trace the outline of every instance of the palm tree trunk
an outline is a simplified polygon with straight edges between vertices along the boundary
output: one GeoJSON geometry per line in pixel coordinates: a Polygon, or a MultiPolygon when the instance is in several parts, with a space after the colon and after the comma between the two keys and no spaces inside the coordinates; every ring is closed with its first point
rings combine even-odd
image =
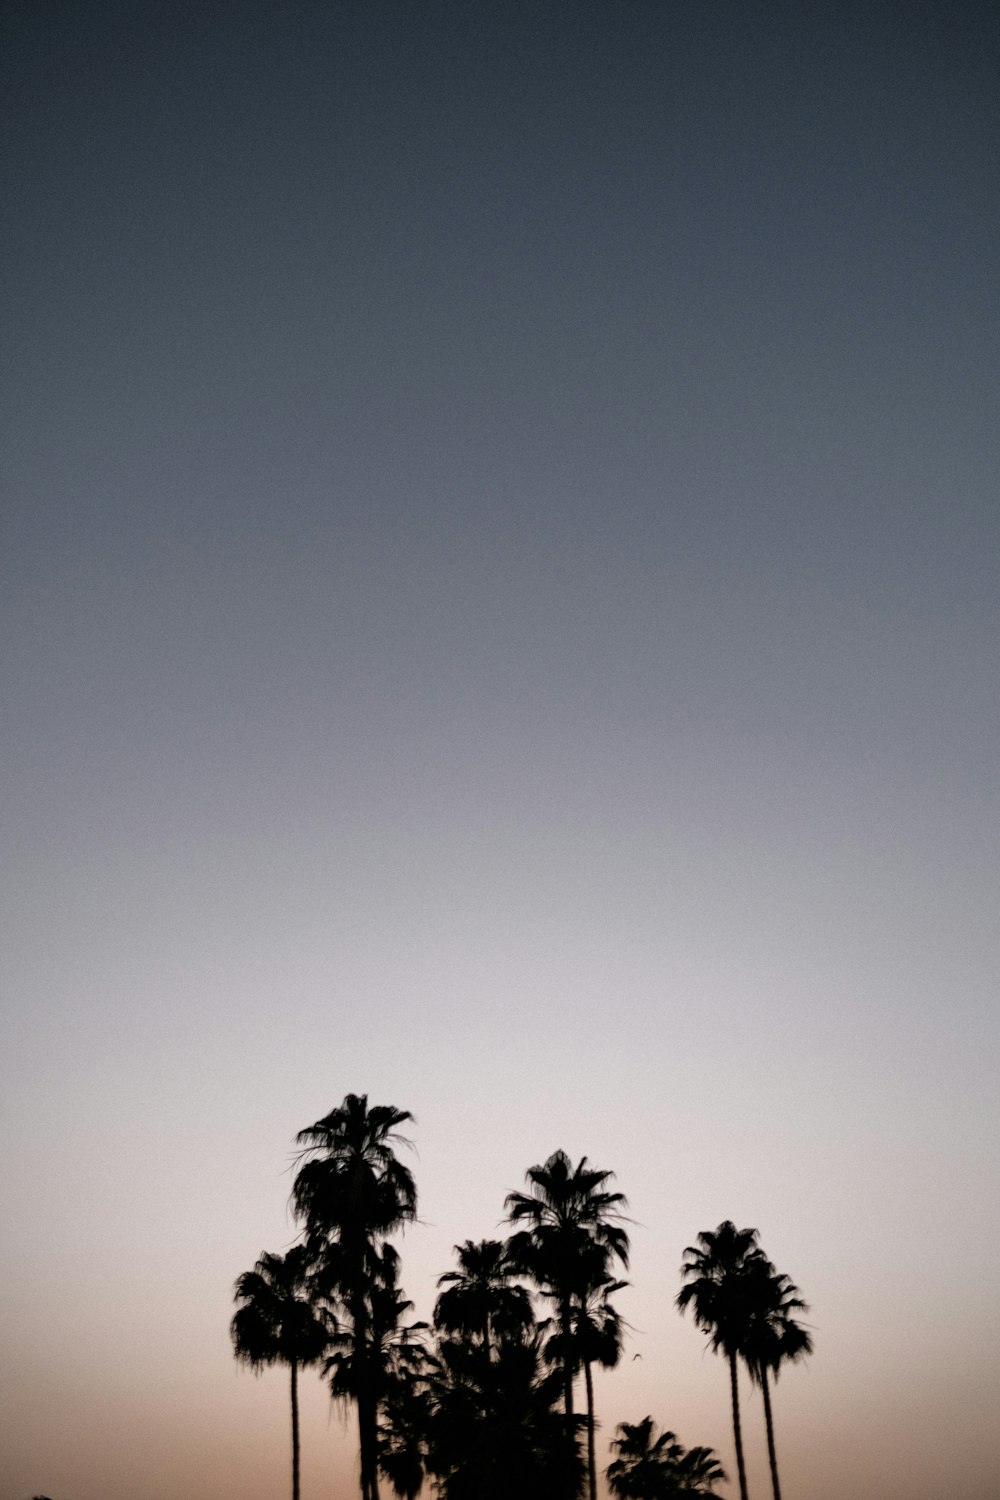
{"type": "Polygon", "coordinates": [[[355,1398],[358,1421],[358,1433],[361,1500],[370,1500],[367,1470],[366,1451],[367,1445],[365,1433],[365,1420],[362,1400],[359,1392],[355,1398]]]}
{"type": "Polygon", "coordinates": [[[773,1500],[781,1500],[781,1496],[776,1458],[773,1428],[773,1422],[767,1369],[762,1365],[760,1370],[762,1391],[764,1406],[768,1451],[772,1482],[773,1500]]]}
{"type": "Polygon", "coordinates": [[[741,1500],[748,1500],[748,1495],[743,1450],[740,1420],[737,1363],[735,1351],[729,1354],[734,1438],[736,1452],[739,1484],[741,1500]]]}
{"type": "Polygon", "coordinates": [[[355,1383],[355,1397],[358,1413],[361,1493],[362,1500],[377,1500],[377,1417],[373,1409],[367,1335],[368,1311],[365,1299],[365,1269],[362,1251],[354,1257],[352,1280],[351,1313],[355,1383]]]}
{"type": "Polygon", "coordinates": [[[292,1454],[292,1472],[293,1500],[299,1500],[300,1488],[300,1451],[299,1416],[297,1386],[297,1362],[294,1358],[290,1361],[291,1381],[292,1454]]]}
{"type": "Polygon", "coordinates": [[[588,1468],[589,1480],[589,1492],[590,1500],[596,1500],[596,1472],[594,1406],[592,1371],[590,1359],[585,1359],[584,1363],[587,1403],[588,1468]]]}
{"type": "Polygon", "coordinates": [[[566,1446],[567,1460],[566,1493],[571,1499],[577,1495],[575,1476],[577,1457],[576,1435],[574,1417],[573,1377],[574,1373],[571,1346],[571,1308],[568,1299],[563,1304],[561,1315],[561,1322],[564,1345],[564,1404],[566,1427],[566,1446]]]}
{"type": "Polygon", "coordinates": [[[379,1494],[377,1464],[377,1409],[371,1397],[366,1376],[366,1387],[358,1402],[361,1449],[362,1491],[363,1500],[378,1500],[379,1494]]]}
{"type": "Polygon", "coordinates": [[[564,1408],[567,1421],[571,1426],[574,1413],[573,1386],[573,1363],[571,1351],[571,1313],[568,1303],[563,1308],[561,1323],[564,1346],[564,1408]]]}

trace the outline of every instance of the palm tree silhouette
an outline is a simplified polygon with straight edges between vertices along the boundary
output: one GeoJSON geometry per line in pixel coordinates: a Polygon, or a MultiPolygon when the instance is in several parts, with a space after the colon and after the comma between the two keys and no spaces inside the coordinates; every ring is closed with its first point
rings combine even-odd
{"type": "Polygon", "coordinates": [[[308,1254],[302,1245],[291,1248],[284,1257],[264,1252],[251,1271],[243,1273],[235,1282],[235,1300],[241,1304],[233,1317],[230,1328],[235,1357],[258,1373],[266,1366],[281,1362],[289,1365],[291,1389],[293,1500],[299,1500],[300,1442],[297,1379],[299,1366],[314,1364],[324,1355],[331,1329],[311,1301],[308,1254]]]}
{"type": "Polygon", "coordinates": [[[340,1400],[356,1399],[359,1367],[365,1370],[378,1419],[376,1454],[378,1467],[401,1496],[419,1494],[423,1477],[422,1449],[413,1428],[422,1404],[415,1398],[423,1386],[428,1360],[422,1336],[428,1325],[422,1322],[402,1323],[413,1306],[398,1286],[399,1258],[392,1246],[386,1244],[380,1253],[377,1279],[373,1279],[368,1290],[368,1319],[363,1350],[350,1327],[338,1331],[331,1340],[331,1352],[324,1365],[333,1398],[340,1400]]]}
{"type": "Polygon", "coordinates": [[[673,1432],[663,1432],[654,1440],[655,1425],[651,1416],[647,1416],[636,1424],[620,1423],[617,1430],[619,1435],[610,1444],[617,1456],[606,1470],[609,1487],[613,1494],[627,1500],[656,1500],[663,1494],[664,1482],[663,1470],[670,1445],[675,1441],[673,1432]]]}
{"type": "MultiPolygon", "coordinates": [[[[505,1200],[509,1223],[529,1226],[515,1233],[510,1242],[511,1261],[534,1280],[542,1294],[556,1305],[568,1444],[575,1460],[576,1442],[572,1383],[580,1354],[573,1340],[575,1317],[591,1288],[609,1279],[613,1259],[628,1267],[629,1239],[621,1221],[627,1204],[623,1193],[607,1190],[615,1174],[591,1167],[584,1156],[575,1168],[566,1153],[558,1149],[544,1164],[531,1167],[525,1176],[531,1191],[510,1193],[505,1200]]],[[[575,1463],[568,1463],[568,1474],[574,1471],[575,1463]]]]}
{"type": "Polygon", "coordinates": [[[534,1320],[530,1297],[526,1289],[514,1280],[516,1274],[506,1243],[494,1240],[467,1241],[455,1246],[459,1269],[445,1273],[438,1278],[438,1286],[446,1288],[439,1293],[434,1312],[434,1324],[443,1332],[480,1340],[489,1358],[497,1340],[506,1334],[529,1327],[534,1320]]]}
{"type": "Polygon", "coordinates": [[[592,1368],[595,1363],[606,1369],[613,1369],[620,1361],[623,1343],[623,1324],[620,1315],[609,1300],[612,1295],[627,1286],[628,1282],[605,1279],[592,1286],[583,1296],[577,1310],[574,1334],[584,1371],[587,1406],[588,1471],[590,1500],[596,1500],[595,1418],[592,1368]]]}
{"type": "Polygon", "coordinates": [[[411,1172],[396,1158],[394,1146],[406,1142],[397,1129],[413,1116],[392,1106],[368,1106],[367,1095],[347,1095],[340,1106],[297,1135],[301,1164],[292,1185],[292,1205],[295,1216],[305,1222],[307,1242],[322,1265],[328,1293],[339,1298],[348,1315],[352,1345],[351,1392],[358,1412],[361,1500],[378,1500],[378,1380],[371,1340],[373,1321],[372,1292],[385,1274],[382,1253],[387,1235],[416,1218],[416,1190],[411,1172]]]}
{"type": "MultiPolygon", "coordinates": [[[[594,1281],[588,1286],[584,1285],[574,1308],[569,1354],[575,1370],[583,1365],[587,1406],[586,1424],[588,1455],[588,1481],[590,1500],[596,1498],[596,1473],[594,1395],[592,1370],[596,1363],[607,1369],[616,1367],[621,1357],[624,1325],[620,1315],[608,1299],[630,1283],[607,1279],[605,1255],[598,1250],[594,1260],[594,1281]]],[[[561,1368],[565,1366],[564,1336],[558,1330],[548,1338],[545,1347],[547,1357],[561,1368]]]]}
{"type": "Polygon", "coordinates": [[[686,1247],[681,1272],[687,1283],[676,1298],[676,1305],[682,1312],[691,1304],[696,1325],[709,1334],[710,1347],[725,1354],[729,1362],[733,1426],[741,1500],[748,1500],[740,1418],[737,1359],[743,1355],[749,1320],[749,1280],[754,1268],[771,1267],[758,1244],[758,1230],[747,1228],[738,1230],[731,1221],[723,1221],[715,1231],[704,1231],[699,1234],[697,1245],[686,1247]]]}
{"type": "Polygon", "coordinates": [[[391,1382],[385,1395],[378,1431],[378,1463],[380,1471],[388,1480],[400,1500],[415,1500],[423,1486],[430,1419],[430,1392],[425,1380],[419,1376],[391,1382]]]}
{"type": "MultiPolygon", "coordinates": [[[[443,1500],[506,1500],[513,1494],[520,1500],[549,1500],[567,1488],[566,1423],[561,1409],[562,1375],[545,1361],[542,1330],[534,1325],[501,1331],[488,1354],[481,1340],[441,1334],[430,1374],[430,1410],[428,1466],[443,1500]]],[[[582,1474],[575,1448],[573,1482],[575,1492],[582,1474]]]]}
{"type": "Polygon", "coordinates": [[[669,1500],[682,1496],[711,1497],[713,1486],[726,1478],[711,1448],[699,1447],[686,1451],[671,1431],[664,1431],[654,1438],[655,1424],[650,1416],[635,1424],[621,1423],[618,1428],[619,1437],[612,1441],[612,1448],[618,1455],[608,1468],[607,1476],[611,1492],[625,1500],[669,1500]]]}
{"type": "Polygon", "coordinates": [[[727,1476],[721,1466],[713,1449],[706,1446],[696,1446],[682,1455],[678,1462],[678,1495],[686,1495],[708,1497],[716,1484],[725,1482],[727,1476]]]}
{"type": "Polygon", "coordinates": [[[782,1363],[796,1361],[812,1353],[813,1345],[809,1333],[797,1323],[792,1315],[797,1312],[808,1312],[808,1305],[801,1299],[798,1288],[786,1274],[776,1272],[770,1262],[752,1267],[748,1277],[749,1321],[744,1341],[743,1356],[752,1380],[762,1391],[773,1496],[773,1500],[781,1500],[774,1436],[769,1381],[769,1372],[777,1380],[782,1363]]]}

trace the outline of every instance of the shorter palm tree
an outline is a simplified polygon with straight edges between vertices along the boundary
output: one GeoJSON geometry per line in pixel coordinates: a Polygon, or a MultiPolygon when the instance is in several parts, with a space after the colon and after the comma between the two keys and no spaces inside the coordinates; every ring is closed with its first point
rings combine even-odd
{"type": "Polygon", "coordinates": [[[487,1355],[491,1354],[498,1341],[510,1333],[518,1333],[533,1324],[533,1313],[530,1296],[526,1288],[515,1281],[516,1274],[506,1243],[493,1240],[467,1241],[455,1247],[459,1269],[442,1274],[437,1281],[440,1291],[434,1310],[434,1325],[445,1334],[457,1334],[480,1341],[487,1355]]]}
{"type": "Polygon", "coordinates": [[[503,1333],[488,1356],[480,1341],[440,1336],[429,1379],[431,1398],[428,1463],[438,1493],[445,1500],[548,1500],[565,1492],[571,1479],[573,1495],[578,1492],[584,1471],[575,1451],[572,1472],[567,1474],[566,1423],[561,1406],[562,1372],[551,1367],[543,1355],[543,1330],[533,1327],[503,1333]]]}
{"type": "Polygon", "coordinates": [[[378,1429],[378,1468],[400,1500],[415,1500],[423,1487],[431,1409],[429,1388],[422,1374],[409,1370],[399,1378],[391,1378],[384,1394],[378,1429]]]}
{"type": "Polygon", "coordinates": [[[299,1500],[300,1443],[297,1380],[299,1367],[317,1363],[322,1357],[333,1333],[328,1318],[313,1305],[309,1258],[304,1246],[295,1246],[282,1256],[264,1252],[251,1271],[243,1273],[235,1284],[235,1299],[239,1304],[230,1328],[235,1358],[258,1373],[265,1367],[282,1362],[290,1367],[292,1431],[292,1500],[299,1500]]]}
{"type": "Polygon", "coordinates": [[[665,1431],[654,1437],[655,1425],[650,1416],[635,1424],[621,1423],[618,1428],[619,1436],[611,1444],[618,1456],[606,1470],[611,1492],[623,1500],[673,1500],[682,1496],[711,1498],[714,1486],[727,1478],[711,1448],[699,1447],[686,1451],[673,1432],[665,1431]]]}
{"type": "Polygon", "coordinates": [[[769,1374],[777,1380],[782,1364],[796,1361],[813,1353],[812,1336],[792,1317],[795,1312],[808,1312],[808,1307],[799,1294],[799,1290],[786,1274],[776,1272],[770,1262],[752,1266],[748,1278],[747,1294],[750,1312],[743,1344],[743,1357],[753,1382],[761,1388],[763,1400],[773,1500],[781,1500],[774,1436],[769,1374]]]}
{"type": "Polygon", "coordinates": [[[589,1285],[582,1281],[573,1314],[568,1361],[563,1351],[564,1335],[557,1331],[546,1343],[546,1355],[561,1368],[568,1362],[575,1367],[582,1366],[585,1379],[587,1452],[589,1500],[596,1500],[596,1466],[595,1437],[596,1425],[594,1402],[593,1367],[598,1365],[605,1369],[614,1369],[618,1364],[622,1355],[624,1322],[610,1300],[611,1296],[628,1286],[628,1282],[609,1279],[606,1272],[607,1258],[600,1254],[594,1261],[594,1279],[589,1285]]]}

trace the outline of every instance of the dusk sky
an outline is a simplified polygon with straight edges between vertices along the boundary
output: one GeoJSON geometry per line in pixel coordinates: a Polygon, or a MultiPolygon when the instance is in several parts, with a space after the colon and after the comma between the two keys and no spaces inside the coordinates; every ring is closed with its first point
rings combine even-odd
{"type": "MultiPolygon", "coordinates": [[[[11,1],[4,20],[3,696],[2,1330],[0,1500],[271,1500],[288,1492],[288,1376],[238,1369],[228,1340],[234,1278],[298,1233],[287,1207],[294,1135],[353,1092],[412,1111],[420,1219],[401,1239],[403,1286],[426,1317],[456,1241],[496,1235],[506,1194],[557,1147],[614,1171],[634,1222],[624,1363],[597,1380],[600,1461],[619,1421],[645,1417],[718,1450],[736,1491],[726,1367],[674,1308],[683,1247],[725,1218],[750,1226],[809,1301],[814,1358],[781,1374],[774,1407],[785,1500],[998,1500],[1000,1391],[998,606],[1000,10],[985,3],[668,0],[11,1]]],[[[305,1376],[302,1500],[345,1500],[356,1493],[355,1431],[305,1376]]],[[[769,1494],[760,1400],[744,1387],[751,1500],[769,1494]]]]}

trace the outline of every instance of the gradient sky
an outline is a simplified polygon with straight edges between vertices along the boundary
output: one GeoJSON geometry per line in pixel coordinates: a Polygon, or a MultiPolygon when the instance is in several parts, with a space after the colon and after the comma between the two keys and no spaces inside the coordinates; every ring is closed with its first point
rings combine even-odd
{"type": "MultiPolygon", "coordinates": [[[[647,1414],[733,1463],[725,1369],[672,1307],[683,1246],[725,1217],[760,1227],[764,1248],[811,1302],[816,1357],[781,1377],[775,1413],[786,1500],[995,1500],[1000,1462],[998,1123],[998,214],[1000,12],[988,4],[575,0],[25,3],[6,6],[3,629],[2,1500],[272,1500],[288,1487],[287,1377],[238,1371],[227,1341],[233,1279],[296,1232],[286,1210],[293,1135],[354,1091],[413,1111],[421,1220],[403,1239],[403,1283],[425,1316],[456,1241],[495,1233],[505,1194],[557,1146],[615,1171],[635,1218],[626,1362],[597,1384],[602,1436],[647,1414]]],[[[354,1438],[307,1381],[302,1500],[354,1494],[354,1438]]],[[[746,1396],[752,1500],[768,1493],[759,1401],[746,1396]]]]}

